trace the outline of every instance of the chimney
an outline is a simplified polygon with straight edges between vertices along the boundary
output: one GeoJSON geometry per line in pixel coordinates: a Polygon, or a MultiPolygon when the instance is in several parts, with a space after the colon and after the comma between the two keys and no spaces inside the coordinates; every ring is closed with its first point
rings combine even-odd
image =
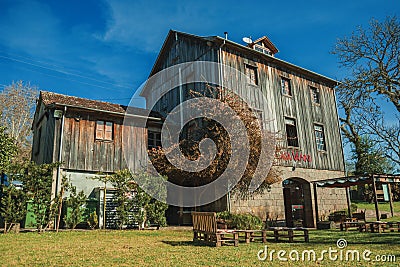
{"type": "Polygon", "coordinates": [[[224,32],[225,38],[226,41],[228,38],[228,32],[224,32]]]}

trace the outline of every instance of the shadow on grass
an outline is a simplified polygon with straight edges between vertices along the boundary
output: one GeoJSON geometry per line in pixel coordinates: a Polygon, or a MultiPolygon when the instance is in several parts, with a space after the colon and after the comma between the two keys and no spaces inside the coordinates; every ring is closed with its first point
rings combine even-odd
{"type": "Polygon", "coordinates": [[[331,244],[335,243],[338,239],[342,238],[346,239],[348,243],[364,245],[371,244],[400,245],[400,233],[398,232],[369,233],[354,231],[348,231],[348,232],[332,230],[317,230],[315,231],[310,231],[310,244],[331,244]]]}
{"type": "MultiPolygon", "coordinates": [[[[285,240],[281,240],[277,242],[270,238],[267,238],[267,244],[303,244],[307,246],[332,245],[336,245],[337,239],[345,239],[349,244],[360,245],[400,245],[400,232],[367,233],[363,232],[361,233],[357,231],[350,231],[346,232],[337,230],[314,230],[310,232],[310,242],[305,244],[304,240],[298,239],[294,242],[290,243],[285,240]]],[[[164,240],[162,242],[171,246],[192,246],[211,247],[216,246],[207,242],[197,241],[168,241],[164,240]]],[[[244,245],[244,241],[240,241],[240,245],[244,245]]],[[[255,242],[259,244],[262,244],[262,242],[255,242]]]]}
{"type": "Polygon", "coordinates": [[[174,246],[195,246],[208,247],[212,247],[212,245],[208,243],[199,241],[169,241],[163,240],[162,242],[169,245],[174,246]]]}

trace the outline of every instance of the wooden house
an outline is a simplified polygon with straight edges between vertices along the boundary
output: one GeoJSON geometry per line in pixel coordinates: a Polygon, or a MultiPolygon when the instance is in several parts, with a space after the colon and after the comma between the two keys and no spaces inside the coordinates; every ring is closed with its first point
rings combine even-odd
{"type": "MultiPolygon", "coordinates": [[[[273,184],[270,191],[260,195],[255,195],[249,199],[242,199],[235,195],[225,195],[225,205],[214,205],[211,209],[218,211],[225,208],[238,213],[251,212],[265,219],[285,220],[287,225],[301,225],[309,227],[315,226],[315,221],[321,218],[315,218],[315,203],[318,202],[319,214],[327,216],[331,212],[344,208],[346,204],[345,190],[340,189],[325,189],[318,193],[318,199],[314,199],[312,181],[343,176],[345,168],[335,95],[335,88],[337,81],[280,59],[276,56],[278,51],[275,45],[265,36],[254,41],[247,39],[247,43],[239,44],[228,39],[216,36],[203,37],[170,30],[151,72],[150,77],[172,66],[183,63],[202,61],[220,63],[218,73],[227,88],[237,86],[250,100],[249,106],[260,112],[261,116],[271,121],[270,130],[283,134],[282,149],[277,156],[278,168],[282,174],[282,182],[273,184]],[[243,73],[245,78],[229,77],[228,67],[233,68],[243,73]],[[261,91],[267,100],[267,104],[258,100],[254,91],[261,91]]],[[[185,91],[189,88],[183,84],[184,94],[172,90],[160,98],[155,106],[146,106],[166,116],[173,108],[190,97],[185,91]]],[[[150,102],[159,97],[160,91],[145,89],[140,93],[150,102]]],[[[179,208],[181,214],[187,209],[179,208]]],[[[175,216],[175,209],[171,216],[175,216]]]]}
{"type": "MultiPolygon", "coordinates": [[[[147,164],[146,154],[148,145],[147,141],[148,137],[147,128],[142,126],[133,124],[124,125],[124,119],[126,107],[121,105],[75,97],[49,92],[41,91],[37,104],[32,127],[33,131],[33,139],[32,160],[38,164],[45,163],[61,162],[61,165],[54,174],[52,194],[60,191],[61,178],[64,174],[78,190],[83,190],[88,197],[95,196],[104,185],[92,178],[101,174],[109,174],[119,170],[126,169],[129,163],[131,171],[139,171],[146,168],[147,164]],[[132,154],[130,158],[132,162],[126,162],[124,155],[127,151],[132,154]],[[132,137],[124,139],[124,136],[132,137]]],[[[147,118],[145,110],[132,108],[129,115],[141,120],[147,118]]],[[[148,123],[152,128],[159,123],[160,118],[150,117],[148,123]]],[[[102,209],[98,209],[100,219],[102,209]]]]}

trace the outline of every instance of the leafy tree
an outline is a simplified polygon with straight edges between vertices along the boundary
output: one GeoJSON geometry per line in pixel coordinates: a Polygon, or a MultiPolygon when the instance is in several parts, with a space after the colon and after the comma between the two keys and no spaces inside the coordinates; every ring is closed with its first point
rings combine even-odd
{"type": "Polygon", "coordinates": [[[32,135],[31,128],[37,94],[37,89],[29,84],[21,81],[18,81],[4,88],[0,93],[0,124],[6,126],[8,135],[14,139],[19,150],[18,159],[20,162],[24,159],[30,159],[31,143],[32,135]]]}
{"type": "MultiPolygon", "coordinates": [[[[5,224],[10,223],[18,223],[24,219],[26,215],[27,210],[26,201],[26,193],[22,189],[18,189],[14,186],[11,183],[8,187],[4,187],[3,190],[0,205],[0,215],[4,220],[5,224]]],[[[5,231],[6,233],[9,229],[8,230],[6,226],[5,231]]]]}
{"type": "Polygon", "coordinates": [[[4,173],[9,165],[10,165],[11,161],[16,155],[18,150],[15,142],[13,138],[6,132],[6,128],[4,126],[0,126],[0,174],[4,173]]]}
{"type": "Polygon", "coordinates": [[[67,186],[67,190],[69,193],[69,195],[66,202],[67,206],[70,210],[66,215],[64,220],[68,228],[75,229],[78,224],[83,221],[83,217],[85,210],[85,206],[87,198],[83,190],[78,193],[77,194],[76,186],[73,186],[70,182],[67,186]]]}
{"type": "MultiPolygon", "coordinates": [[[[382,151],[378,149],[374,140],[370,139],[368,135],[363,135],[359,140],[358,146],[353,146],[352,153],[352,160],[354,160],[354,164],[355,168],[353,172],[354,175],[371,174],[393,173],[393,163],[389,160],[387,158],[382,151]]],[[[373,191],[371,185],[362,185],[357,187],[358,195],[366,201],[372,202],[374,196],[373,191]]]]}
{"type": "Polygon", "coordinates": [[[163,197],[166,201],[166,188],[161,186],[152,184],[151,181],[152,176],[146,173],[134,174],[133,176],[129,170],[123,170],[121,171],[117,171],[115,174],[111,175],[109,181],[115,190],[115,193],[117,205],[117,209],[118,225],[120,229],[129,223],[131,215],[137,223],[138,221],[139,227],[144,224],[151,223],[163,226],[166,224],[165,213],[168,205],[153,198],[144,191],[142,187],[147,188],[147,189],[152,186],[152,192],[156,192],[159,197],[163,197]],[[141,181],[140,187],[135,181],[135,178],[141,181]],[[159,186],[155,190],[154,186],[159,186]]]}
{"type": "Polygon", "coordinates": [[[358,149],[361,135],[368,134],[375,140],[387,157],[398,164],[400,164],[400,63],[400,24],[396,16],[388,17],[382,22],[371,20],[370,27],[366,30],[360,26],[351,36],[339,39],[333,52],[338,56],[341,66],[346,67],[350,73],[341,83],[338,89],[340,107],[345,111],[345,117],[340,118],[342,131],[347,139],[358,149]],[[385,119],[385,113],[378,104],[380,99],[393,104],[395,119],[385,119]]]}
{"type": "Polygon", "coordinates": [[[353,153],[353,158],[355,161],[355,170],[354,174],[374,174],[391,173],[393,170],[393,166],[389,160],[385,156],[381,150],[377,149],[375,144],[373,140],[372,140],[367,136],[362,136],[356,152],[355,146],[352,151],[353,153]]]}
{"type": "Polygon", "coordinates": [[[20,175],[22,181],[27,194],[27,199],[32,201],[32,211],[35,219],[38,232],[41,232],[48,228],[57,215],[59,202],[59,198],[57,195],[53,200],[51,197],[52,185],[52,181],[54,169],[58,166],[58,163],[38,165],[32,162],[15,165],[12,169],[11,173],[20,175]]]}
{"type": "MultiPolygon", "coordinates": [[[[143,210],[140,210],[137,216],[138,221],[146,225],[153,224],[160,226],[166,226],[166,220],[165,213],[168,207],[167,203],[166,205],[167,193],[166,186],[163,184],[153,182],[154,176],[148,173],[141,172],[133,175],[133,179],[140,181],[140,185],[136,184],[135,193],[135,199],[137,206],[143,208],[143,210]],[[157,199],[153,198],[153,197],[146,193],[146,191],[150,191],[157,196],[157,199]]],[[[163,176],[164,180],[167,179],[163,176]]]]}
{"type": "Polygon", "coordinates": [[[118,171],[114,174],[110,176],[110,182],[115,189],[115,199],[117,206],[116,210],[118,219],[117,220],[118,227],[121,229],[129,223],[130,216],[135,206],[135,202],[132,194],[136,187],[136,184],[134,183],[133,178],[129,170],[121,170],[123,171],[118,171]]]}

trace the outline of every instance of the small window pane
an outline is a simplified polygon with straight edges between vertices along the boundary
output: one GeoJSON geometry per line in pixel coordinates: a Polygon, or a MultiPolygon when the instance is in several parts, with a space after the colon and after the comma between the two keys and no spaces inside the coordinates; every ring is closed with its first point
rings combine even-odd
{"type": "Polygon", "coordinates": [[[314,125],[314,129],[315,133],[316,141],[317,150],[321,151],[325,151],[326,150],[324,134],[323,126],[319,125],[314,125]]]}
{"type": "Polygon", "coordinates": [[[318,88],[314,87],[310,87],[312,102],[316,104],[320,104],[320,93],[318,88]]]}
{"type": "Polygon", "coordinates": [[[291,84],[289,79],[285,78],[282,77],[281,80],[281,86],[282,94],[291,96],[292,94],[291,88],[291,84]]]}
{"type": "Polygon", "coordinates": [[[245,73],[247,77],[247,83],[254,85],[256,85],[258,84],[257,69],[258,68],[245,64],[245,73]]]}
{"type": "Polygon", "coordinates": [[[106,122],[105,125],[105,130],[104,139],[106,140],[110,140],[114,139],[112,138],[113,134],[112,136],[113,130],[113,123],[111,122],[106,122]]]}
{"type": "Polygon", "coordinates": [[[100,140],[104,138],[104,121],[97,121],[96,124],[96,139],[100,139],[100,140]]]}
{"type": "Polygon", "coordinates": [[[148,149],[154,148],[161,147],[161,133],[157,132],[153,132],[149,131],[148,134],[148,149]]]}
{"type": "Polygon", "coordinates": [[[286,130],[287,140],[288,146],[297,147],[299,146],[298,141],[297,131],[296,124],[294,119],[286,118],[285,117],[286,130]]]}

